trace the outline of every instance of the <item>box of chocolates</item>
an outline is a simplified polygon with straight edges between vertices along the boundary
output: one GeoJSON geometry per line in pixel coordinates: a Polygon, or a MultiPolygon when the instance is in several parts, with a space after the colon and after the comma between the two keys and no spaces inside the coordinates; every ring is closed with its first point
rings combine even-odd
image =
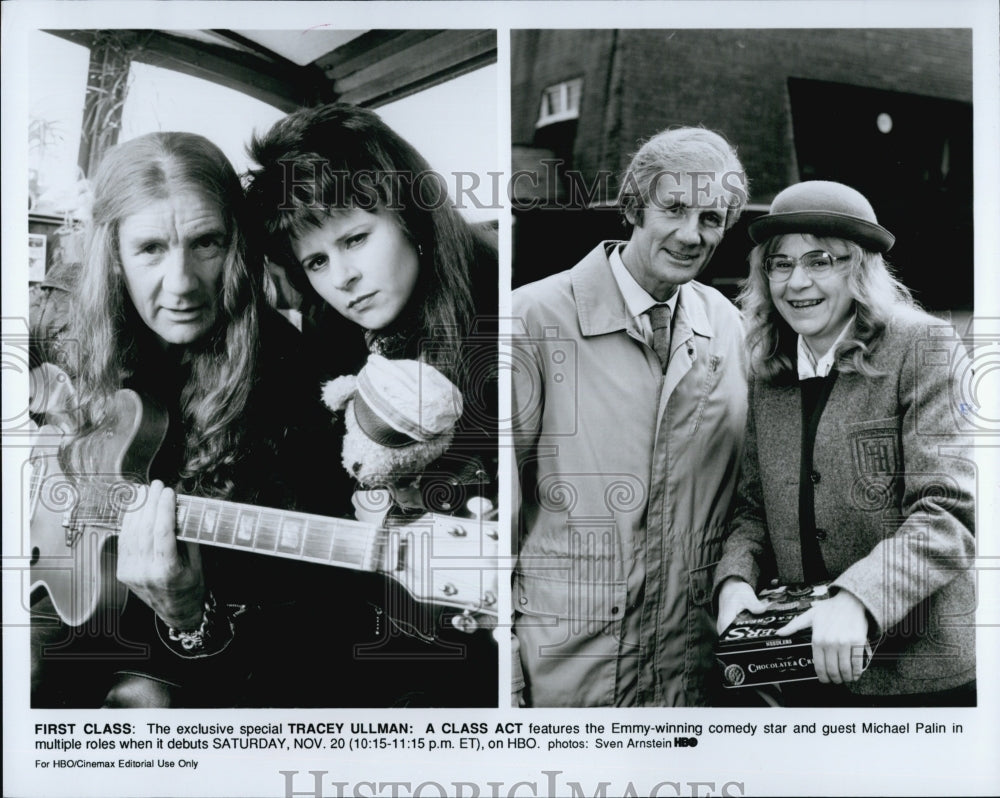
{"type": "MultiPolygon", "coordinates": [[[[777,631],[818,601],[829,599],[829,586],[826,582],[813,585],[792,585],[771,587],[760,592],[758,597],[767,604],[767,610],[759,615],[742,611],[722,634],[716,648],[716,656],[721,668],[724,686],[728,688],[739,688],[807,680],[817,678],[812,659],[811,626],[788,636],[778,636],[777,631]]],[[[867,667],[871,654],[870,645],[866,650],[862,667],[867,667]]]]}

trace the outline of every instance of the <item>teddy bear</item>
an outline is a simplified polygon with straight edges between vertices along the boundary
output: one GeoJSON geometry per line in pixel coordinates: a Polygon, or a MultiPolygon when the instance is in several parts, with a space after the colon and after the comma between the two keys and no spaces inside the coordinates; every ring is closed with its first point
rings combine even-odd
{"type": "Polygon", "coordinates": [[[436,367],[418,360],[391,360],[373,352],[359,374],[338,377],[324,384],[322,394],[323,402],[334,413],[343,412],[345,427],[341,457],[344,468],[358,482],[360,489],[389,488],[397,502],[405,506],[419,505],[419,479],[424,470],[447,451],[453,440],[456,426],[463,412],[463,398],[458,388],[436,367]]]}

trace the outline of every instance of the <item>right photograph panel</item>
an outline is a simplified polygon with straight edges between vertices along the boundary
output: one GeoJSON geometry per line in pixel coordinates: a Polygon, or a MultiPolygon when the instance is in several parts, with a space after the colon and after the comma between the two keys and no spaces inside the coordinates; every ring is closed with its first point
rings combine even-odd
{"type": "Polygon", "coordinates": [[[978,428],[975,403],[963,401],[971,373],[973,286],[972,31],[924,29],[614,30],[515,30],[511,32],[513,264],[512,418],[515,448],[512,702],[514,706],[975,707],[975,473],[970,440],[978,428]]]}

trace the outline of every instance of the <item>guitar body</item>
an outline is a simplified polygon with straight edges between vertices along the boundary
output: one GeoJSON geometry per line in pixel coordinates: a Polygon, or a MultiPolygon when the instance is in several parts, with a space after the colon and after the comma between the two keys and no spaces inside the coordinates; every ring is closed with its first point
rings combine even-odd
{"type": "MultiPolygon", "coordinates": [[[[131,390],[121,390],[115,395],[112,408],[117,422],[106,432],[74,442],[61,454],[57,446],[36,446],[31,455],[32,481],[30,530],[32,553],[30,564],[30,589],[45,588],[62,620],[70,626],[81,626],[100,608],[119,612],[129,592],[116,578],[115,547],[107,542],[117,534],[122,508],[135,493],[135,482],[147,482],[149,466],[166,433],[166,415],[131,390]],[[77,478],[65,475],[61,460],[67,461],[77,478]]],[[[41,440],[58,439],[54,428],[42,428],[41,440]]]]}

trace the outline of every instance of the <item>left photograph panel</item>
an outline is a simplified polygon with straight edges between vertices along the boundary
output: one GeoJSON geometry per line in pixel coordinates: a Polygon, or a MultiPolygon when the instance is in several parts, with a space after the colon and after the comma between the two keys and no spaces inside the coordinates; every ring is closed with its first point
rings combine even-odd
{"type": "Polygon", "coordinates": [[[37,30],[30,35],[28,192],[30,251],[28,337],[32,448],[24,605],[30,608],[30,705],[34,708],[143,707],[488,707],[497,705],[498,523],[498,233],[497,38],[494,30],[320,30],[37,30]]]}

